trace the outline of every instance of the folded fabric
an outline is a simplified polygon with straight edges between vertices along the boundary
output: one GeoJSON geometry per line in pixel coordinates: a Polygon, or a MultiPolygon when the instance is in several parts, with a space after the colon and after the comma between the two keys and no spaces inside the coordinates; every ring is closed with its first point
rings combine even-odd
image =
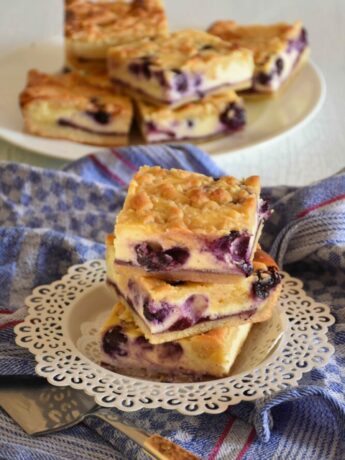
{"type": "MultiPolygon", "coordinates": [[[[263,195],[270,200],[275,212],[266,227],[262,243],[289,273],[302,279],[308,293],[318,301],[330,304],[337,321],[328,335],[336,351],[329,364],[322,369],[316,369],[305,375],[298,388],[285,390],[269,398],[251,403],[242,403],[219,415],[184,416],[178,413],[161,410],[144,410],[122,416],[146,430],[166,436],[205,459],[312,459],[316,458],[339,459],[345,457],[345,315],[345,174],[329,178],[305,188],[281,187],[263,190],[263,195]]],[[[28,374],[34,372],[34,359],[27,351],[15,345],[12,327],[25,316],[24,299],[36,285],[49,283],[61,277],[71,265],[95,258],[104,257],[104,238],[112,229],[115,216],[122,206],[127,184],[138,167],[145,164],[187,169],[218,177],[223,173],[208,156],[194,146],[182,145],[178,146],[132,147],[122,148],[91,155],[67,166],[64,171],[47,170],[11,163],[0,163],[0,282],[1,296],[0,319],[0,374],[28,374]]],[[[147,458],[140,450],[102,422],[91,418],[78,426],[58,434],[30,439],[0,408],[0,457],[7,460],[30,459],[58,460],[75,458],[92,459],[122,458],[136,459],[147,458]]]]}

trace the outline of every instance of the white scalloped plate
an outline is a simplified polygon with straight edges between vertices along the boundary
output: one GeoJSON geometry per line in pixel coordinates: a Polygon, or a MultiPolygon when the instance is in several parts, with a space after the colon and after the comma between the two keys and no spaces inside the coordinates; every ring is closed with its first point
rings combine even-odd
{"type": "Polygon", "coordinates": [[[25,301],[28,308],[28,314],[24,321],[15,327],[16,343],[33,353],[37,362],[36,369],[37,374],[47,378],[50,383],[57,386],[68,386],[83,390],[94,398],[99,405],[106,407],[115,407],[124,411],[134,411],[144,408],[163,408],[178,411],[187,415],[223,412],[230,405],[267,396],[274,392],[297,384],[303,373],[326,364],[334,350],[327,340],[327,329],[335,321],[327,306],[315,302],[305,294],[300,281],[283,272],[283,287],[277,310],[270,321],[255,326],[247,341],[248,349],[254,351],[251,355],[245,351],[235,364],[233,375],[222,379],[191,383],[165,383],[124,376],[102,368],[97,362],[97,329],[114,302],[114,295],[105,285],[105,263],[99,259],[69,268],[68,274],[60,280],[48,285],[37,287],[25,301]]]}
{"type": "MultiPolygon", "coordinates": [[[[207,152],[213,154],[225,154],[261,144],[271,142],[303,126],[310,121],[320,109],[325,99],[326,91],[326,85],[321,72],[312,62],[306,64],[290,83],[283,88],[277,96],[248,101],[246,103],[248,123],[245,129],[239,133],[199,145],[207,152]]],[[[18,146],[36,153],[67,160],[74,161],[87,154],[101,149],[96,147],[67,141],[44,138],[28,134],[23,131],[23,123],[18,103],[18,96],[24,87],[28,70],[32,68],[38,69],[44,72],[57,72],[61,70],[64,64],[63,37],[53,37],[49,40],[29,45],[14,51],[0,59],[0,137],[18,146]]],[[[131,143],[136,144],[143,142],[133,137],[131,143]]]]}

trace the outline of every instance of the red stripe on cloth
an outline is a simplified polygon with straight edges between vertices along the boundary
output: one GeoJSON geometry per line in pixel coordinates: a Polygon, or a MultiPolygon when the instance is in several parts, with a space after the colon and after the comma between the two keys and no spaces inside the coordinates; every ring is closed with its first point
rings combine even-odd
{"type": "Polygon", "coordinates": [[[122,162],[130,169],[135,172],[136,172],[138,168],[131,162],[126,158],[119,152],[114,149],[111,149],[111,152],[113,156],[114,156],[122,162]]]}
{"type": "Polygon", "coordinates": [[[101,170],[108,176],[112,179],[119,183],[122,186],[127,186],[127,185],[120,177],[115,174],[105,165],[94,155],[92,154],[88,156],[100,170],[101,170]]]}
{"type": "Polygon", "coordinates": [[[256,435],[255,428],[252,428],[251,432],[250,432],[246,442],[236,458],[236,460],[241,460],[244,456],[254,440],[256,435]]]}
{"type": "Polygon", "coordinates": [[[214,447],[208,457],[208,460],[214,460],[216,457],[225,439],[229,433],[236,419],[235,417],[231,416],[223,431],[216,443],[214,447]]]}
{"type": "Polygon", "coordinates": [[[328,205],[335,202],[345,199],[345,194],[343,194],[338,196],[317,204],[300,212],[301,213],[297,214],[297,218],[301,218],[305,216],[311,212],[315,210],[328,205]]]}
{"type": "Polygon", "coordinates": [[[15,321],[11,321],[7,323],[0,325],[0,330],[5,329],[11,327],[13,327],[18,324],[22,322],[22,320],[13,320],[15,321]]]}
{"type": "Polygon", "coordinates": [[[12,311],[5,309],[0,309],[0,314],[11,314],[15,312],[13,311],[12,311]]]}

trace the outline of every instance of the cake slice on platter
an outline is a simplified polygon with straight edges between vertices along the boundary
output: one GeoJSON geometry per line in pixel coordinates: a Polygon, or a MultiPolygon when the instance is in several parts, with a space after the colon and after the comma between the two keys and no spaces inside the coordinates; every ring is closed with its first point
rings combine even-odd
{"type": "Polygon", "coordinates": [[[301,21],[297,21],[292,24],[280,23],[269,25],[240,25],[233,21],[217,21],[209,27],[208,32],[223,39],[230,44],[250,48],[254,54],[255,69],[252,87],[249,92],[270,94],[274,93],[298,71],[308,59],[310,50],[308,43],[307,33],[301,21]]]}
{"type": "Polygon", "coordinates": [[[94,145],[109,146],[126,145],[133,115],[132,102],[125,96],[115,94],[112,90],[99,88],[89,84],[79,75],[71,73],[52,75],[32,70],[28,74],[27,85],[20,95],[20,105],[24,120],[25,130],[29,133],[44,137],[69,140],[94,145]]]}
{"type": "Polygon", "coordinates": [[[219,328],[204,334],[197,335],[177,341],[155,345],[150,343],[144,336],[133,320],[130,312],[121,302],[117,302],[102,328],[100,333],[101,360],[103,365],[117,372],[132,376],[169,381],[195,381],[216,378],[226,377],[229,373],[251,329],[251,323],[236,328],[228,327],[219,328]]]}

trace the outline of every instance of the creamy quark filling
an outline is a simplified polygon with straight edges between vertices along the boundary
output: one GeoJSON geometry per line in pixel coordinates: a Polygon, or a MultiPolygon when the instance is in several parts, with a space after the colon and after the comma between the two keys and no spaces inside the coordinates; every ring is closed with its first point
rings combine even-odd
{"type": "Polygon", "coordinates": [[[141,127],[146,139],[150,142],[156,142],[168,140],[207,139],[222,133],[232,133],[238,131],[244,127],[246,122],[246,117],[244,108],[235,102],[231,102],[218,114],[214,114],[203,116],[199,118],[187,117],[184,119],[177,120],[173,118],[170,120],[161,120],[157,117],[153,120],[142,120],[141,127]]]}
{"type": "Polygon", "coordinates": [[[173,69],[166,71],[159,69],[151,62],[150,57],[144,57],[130,63],[126,66],[113,65],[110,61],[110,78],[117,86],[119,84],[140,95],[147,96],[148,99],[159,104],[163,103],[173,105],[176,103],[203,98],[207,94],[216,90],[234,87],[239,85],[249,87],[251,84],[252,72],[252,68],[231,63],[226,67],[220,67],[216,69],[214,73],[215,77],[211,79],[202,73],[198,74],[190,73],[177,69],[173,69]],[[236,74],[236,78],[232,77],[236,74]]]}
{"type": "Polygon", "coordinates": [[[135,266],[142,267],[148,272],[181,271],[185,270],[204,273],[210,272],[215,273],[223,273],[249,276],[253,272],[252,257],[257,240],[261,231],[261,226],[264,219],[264,214],[258,214],[256,230],[254,234],[244,231],[232,231],[227,235],[211,240],[208,238],[197,238],[196,243],[197,247],[192,249],[178,245],[165,249],[159,240],[141,241],[134,242],[130,240],[119,249],[115,262],[119,265],[135,266]]]}
{"type": "MultiPolygon", "coordinates": [[[[177,331],[186,329],[202,322],[210,321],[238,316],[243,320],[248,319],[256,313],[275,287],[279,284],[281,279],[278,271],[273,267],[269,267],[266,271],[258,270],[254,281],[248,295],[248,303],[245,310],[241,303],[229,302],[228,308],[223,307],[221,313],[212,313],[211,300],[207,294],[203,293],[194,293],[179,300],[170,302],[165,299],[158,301],[151,298],[148,293],[141,289],[139,285],[135,280],[130,278],[126,286],[120,286],[112,280],[108,280],[108,283],[114,287],[118,296],[122,298],[131,309],[136,314],[144,321],[152,334],[177,331]]],[[[184,284],[184,282],[176,282],[170,281],[169,283],[175,286],[184,284]]]]}

